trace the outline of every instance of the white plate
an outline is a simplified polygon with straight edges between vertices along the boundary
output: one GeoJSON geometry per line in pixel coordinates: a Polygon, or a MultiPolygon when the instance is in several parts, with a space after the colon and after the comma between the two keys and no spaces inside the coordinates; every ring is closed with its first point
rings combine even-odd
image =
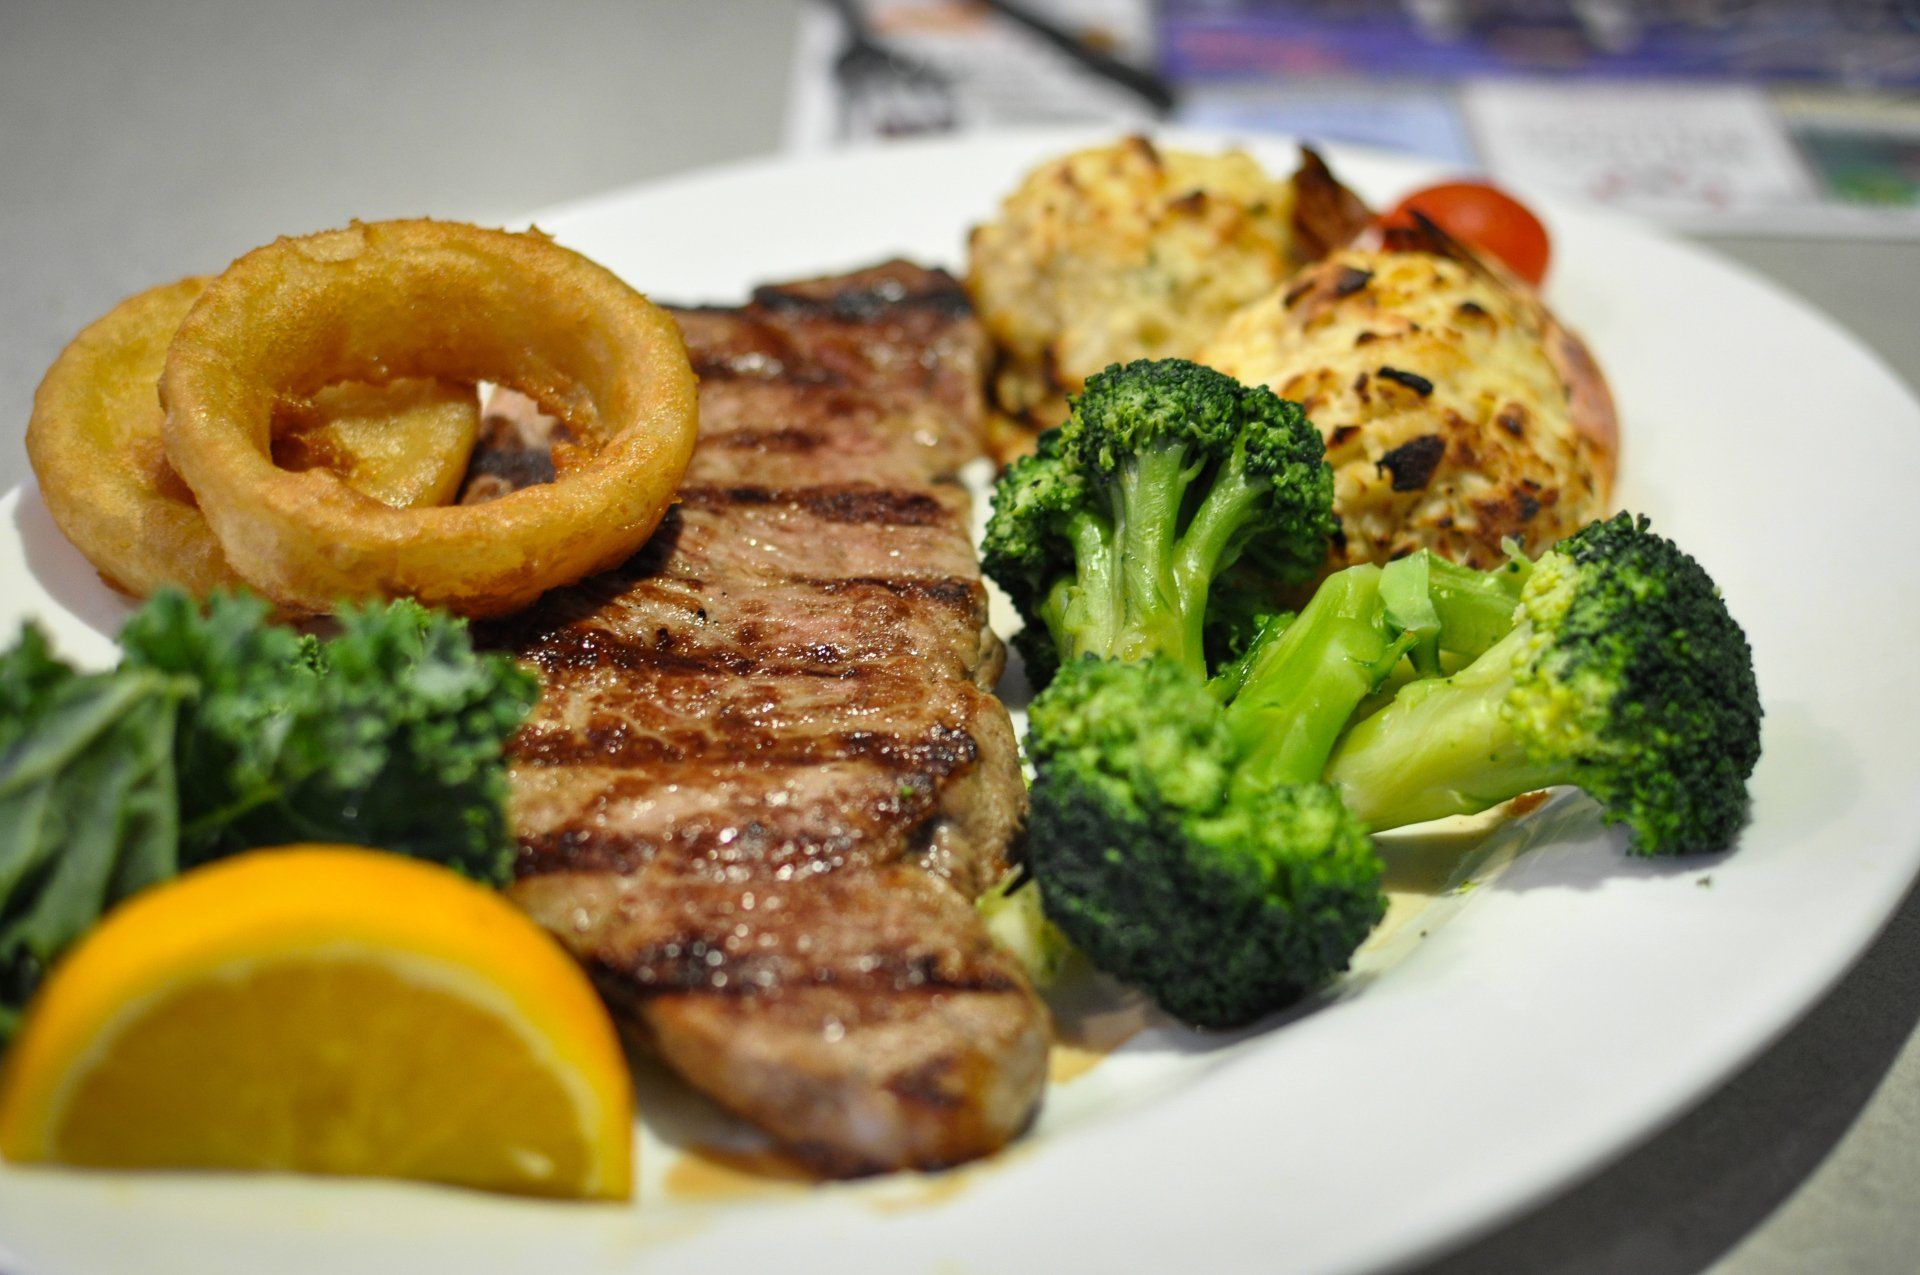
{"type": "MultiPolygon", "coordinates": [[[[1733,855],[1659,865],[1627,859],[1580,799],[1563,799],[1499,835],[1511,866],[1419,920],[1321,1005],[1265,1032],[1212,1041],[1167,1031],[1146,1032],[1081,1081],[1055,1086],[1039,1130],[993,1164],[947,1177],[700,1200],[665,1190],[662,1133],[677,1137],[698,1104],[655,1101],[642,1197],[631,1209],[538,1204],[404,1185],[7,1170],[0,1174],[0,1238],[32,1270],[307,1271],[711,1270],[858,1271],[1370,1270],[1410,1262],[1513,1213],[1645,1136],[1759,1050],[1828,987],[1872,938],[1920,866],[1913,757],[1920,756],[1920,690],[1902,671],[1920,618],[1920,561],[1910,551],[1910,475],[1920,471],[1920,410],[1888,372],[1829,321],[1764,283],[1701,252],[1609,218],[1541,200],[1556,239],[1552,300],[1587,337],[1611,376],[1625,420],[1621,504],[1645,511],[1708,566],[1752,637],[1768,714],[1752,826],[1733,855]]],[[[1055,134],[972,140],[730,169],[582,203],[538,218],[541,225],[657,296],[683,301],[736,299],[751,283],[859,265],[893,253],[958,265],[965,232],[1033,162],[1081,139],[1055,134]]],[[[0,503],[0,632],[40,614],[75,655],[104,659],[123,609],[60,539],[31,490],[0,503]]],[[[1335,168],[1377,201],[1430,176],[1414,165],[1341,152],[1335,168]]],[[[1291,164],[1290,147],[1257,147],[1274,168],[1291,164]]]]}

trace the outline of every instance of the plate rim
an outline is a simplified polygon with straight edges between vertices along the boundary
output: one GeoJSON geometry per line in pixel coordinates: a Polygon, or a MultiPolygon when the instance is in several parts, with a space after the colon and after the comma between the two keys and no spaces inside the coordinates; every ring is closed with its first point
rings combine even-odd
{"type": "MultiPolygon", "coordinates": [[[[1430,1231],[1415,1244],[1376,1245],[1374,1253],[1349,1252],[1350,1262],[1323,1268],[1357,1270],[1411,1264],[1465,1243],[1535,1205],[1650,1138],[1771,1045],[1836,985],[1883,930],[1920,873],[1920,841],[1909,834],[1901,887],[1876,898],[1877,908],[1858,914],[1815,970],[1802,969],[1803,977],[1762,1031],[1742,1034],[1740,1045],[1673,1090],[1669,1100],[1591,1153],[1568,1162],[1558,1174],[1534,1179],[1523,1191],[1505,1193],[1504,1202],[1448,1228],[1430,1231]]],[[[912,151],[973,150],[1005,145],[1048,153],[1080,140],[1115,136],[1111,128],[986,133],[930,142],[885,144],[823,156],[781,156],[742,160],[628,186],[550,207],[514,223],[553,224],[567,243],[566,224],[636,200],[661,199],[732,181],[777,179],[784,170],[842,164],[851,169],[912,151]]],[[[1623,216],[1543,197],[1538,200],[1552,221],[1563,216],[1612,226],[1615,232],[1659,242],[1714,272],[1738,279],[1792,314],[1795,323],[1812,323],[1878,374],[1897,394],[1909,414],[1920,418],[1912,388],[1884,359],[1835,320],[1782,285],[1748,267],[1623,216]]],[[[1328,145],[1336,169],[1348,161],[1384,164],[1410,173],[1437,168],[1385,153],[1328,145]]],[[[1175,144],[1221,145],[1228,135],[1188,130],[1156,132],[1175,144]]],[[[1239,138],[1261,155],[1294,144],[1286,138],[1239,138]]],[[[31,479],[0,498],[0,512],[10,514],[27,493],[31,479]]],[[[1098,1123],[1108,1133],[1147,1113],[1128,1111],[1098,1123]]],[[[984,215],[1001,192],[984,191],[975,215],[984,215]]],[[[1243,1069],[1261,1054],[1251,1051],[1228,1065],[1243,1069]]],[[[1058,1140],[1065,1143],[1097,1129],[1063,1131],[1058,1140]]]]}

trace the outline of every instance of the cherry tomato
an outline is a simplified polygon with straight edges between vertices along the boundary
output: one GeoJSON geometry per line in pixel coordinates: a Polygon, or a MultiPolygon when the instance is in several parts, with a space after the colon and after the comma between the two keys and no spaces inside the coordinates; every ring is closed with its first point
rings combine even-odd
{"type": "Polygon", "coordinates": [[[1521,203],[1493,186],[1474,182],[1455,182],[1433,186],[1407,195],[1385,218],[1386,224],[1412,225],[1409,210],[1417,210],[1451,236],[1495,256],[1529,283],[1538,286],[1546,274],[1550,253],[1549,236],[1539,219],[1521,203]]]}

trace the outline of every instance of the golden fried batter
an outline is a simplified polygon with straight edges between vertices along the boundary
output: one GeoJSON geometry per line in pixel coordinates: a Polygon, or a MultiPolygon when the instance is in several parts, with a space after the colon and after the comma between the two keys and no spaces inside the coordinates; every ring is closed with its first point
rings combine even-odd
{"type": "MultiPolygon", "coordinates": [[[[37,391],[27,433],[27,450],[44,499],[56,524],[114,588],[142,597],[165,585],[177,585],[198,596],[244,584],[228,563],[191,490],[166,460],[160,438],[163,415],[156,386],[174,332],[209,283],[205,277],[190,277],[128,297],[76,336],[50,368],[37,391]]],[[[328,469],[355,490],[393,506],[446,504],[458,489],[479,427],[477,396],[471,386],[417,379],[378,386],[352,383],[323,387],[308,400],[279,403],[273,423],[273,459],[285,469],[328,469]]]]}

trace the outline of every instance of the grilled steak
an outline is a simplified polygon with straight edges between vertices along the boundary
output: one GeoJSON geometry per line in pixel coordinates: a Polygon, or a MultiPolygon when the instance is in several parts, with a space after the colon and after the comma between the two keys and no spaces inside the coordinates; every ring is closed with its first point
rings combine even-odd
{"type": "MultiPolygon", "coordinates": [[[[996,1149],[1029,1121],[1044,1083],[1047,1017],[1020,970],[982,931],[971,899],[997,876],[1025,800],[1010,721],[989,690],[1001,667],[954,470],[980,451],[982,341],[962,293],[947,275],[896,263],[838,278],[758,290],[745,308],[678,311],[701,383],[701,440],[677,505],[646,549],[621,568],[551,595],[495,634],[541,673],[543,702],[511,748],[519,866],[512,897],[578,954],[625,1025],[691,1082],[830,1175],[949,1165],[996,1149]]],[[[493,424],[495,441],[530,435],[493,424]]],[[[520,472],[497,451],[494,473],[520,472]]]]}

